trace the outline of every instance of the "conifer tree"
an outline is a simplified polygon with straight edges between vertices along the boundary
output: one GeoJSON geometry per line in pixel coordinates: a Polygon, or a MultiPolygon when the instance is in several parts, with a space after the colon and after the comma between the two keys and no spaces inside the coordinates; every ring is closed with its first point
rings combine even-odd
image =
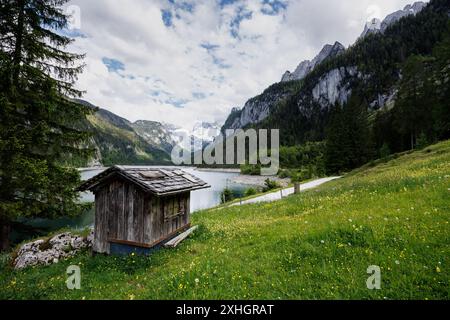
{"type": "Polygon", "coordinates": [[[8,239],[12,223],[19,217],[30,217],[50,218],[73,215],[80,213],[80,207],[77,203],[78,194],[74,191],[80,179],[77,169],[62,166],[63,160],[68,156],[86,156],[90,152],[81,147],[89,134],[79,129],[80,124],[92,110],[88,107],[75,103],[73,99],[80,97],[82,93],[74,87],[77,76],[82,70],[83,66],[81,62],[83,55],[66,52],[66,48],[73,40],[63,35],[61,31],[68,27],[68,17],[64,12],[62,6],[69,0],[0,0],[0,190],[0,250],[9,248],[8,239]]]}
{"type": "Polygon", "coordinates": [[[325,158],[326,168],[328,173],[332,174],[347,170],[353,169],[369,161],[371,157],[370,132],[369,127],[367,109],[367,105],[361,101],[357,94],[353,94],[348,103],[343,107],[336,106],[328,126],[325,158]]]}

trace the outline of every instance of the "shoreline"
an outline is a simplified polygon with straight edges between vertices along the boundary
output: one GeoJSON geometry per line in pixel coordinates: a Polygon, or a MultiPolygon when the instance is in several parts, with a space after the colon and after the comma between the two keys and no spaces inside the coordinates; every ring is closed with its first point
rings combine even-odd
{"type": "Polygon", "coordinates": [[[260,187],[264,187],[265,186],[265,182],[268,178],[269,179],[278,183],[281,187],[285,188],[289,186],[291,182],[292,181],[288,178],[284,179],[280,178],[277,176],[261,176],[243,175],[239,175],[229,180],[233,183],[248,186],[260,187]]]}
{"type": "Polygon", "coordinates": [[[240,169],[222,168],[201,168],[195,167],[195,171],[204,172],[209,172],[226,173],[236,173],[240,174],[240,169]]]}

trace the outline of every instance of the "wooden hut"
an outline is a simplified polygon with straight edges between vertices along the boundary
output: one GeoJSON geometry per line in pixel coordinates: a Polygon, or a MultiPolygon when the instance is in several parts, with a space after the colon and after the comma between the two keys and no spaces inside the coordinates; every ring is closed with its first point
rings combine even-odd
{"type": "Polygon", "coordinates": [[[115,166],[84,182],[78,191],[92,191],[95,195],[95,238],[93,248],[94,252],[101,253],[124,253],[132,251],[145,251],[168,241],[190,227],[190,191],[209,188],[207,183],[179,169],[159,169],[115,166]]]}

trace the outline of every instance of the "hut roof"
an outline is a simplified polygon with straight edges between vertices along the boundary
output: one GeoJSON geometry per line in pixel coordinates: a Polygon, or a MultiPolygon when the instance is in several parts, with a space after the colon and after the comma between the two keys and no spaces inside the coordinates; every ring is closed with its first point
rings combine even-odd
{"type": "Polygon", "coordinates": [[[175,194],[208,188],[210,187],[207,183],[196,177],[191,175],[180,169],[166,168],[129,167],[123,166],[115,166],[106,170],[94,177],[84,182],[78,189],[78,191],[91,191],[111,178],[118,176],[140,187],[144,192],[148,192],[159,196],[175,194]]]}

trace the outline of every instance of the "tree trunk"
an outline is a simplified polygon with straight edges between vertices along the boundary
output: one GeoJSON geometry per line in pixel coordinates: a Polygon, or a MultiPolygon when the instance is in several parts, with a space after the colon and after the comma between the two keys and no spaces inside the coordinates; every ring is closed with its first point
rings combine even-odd
{"type": "Polygon", "coordinates": [[[411,150],[414,150],[415,145],[414,144],[414,134],[412,130],[411,135],[411,150]]]}
{"type": "Polygon", "coordinates": [[[9,222],[1,221],[0,222],[0,252],[9,250],[10,246],[10,239],[9,239],[11,231],[11,226],[9,222]]]}

